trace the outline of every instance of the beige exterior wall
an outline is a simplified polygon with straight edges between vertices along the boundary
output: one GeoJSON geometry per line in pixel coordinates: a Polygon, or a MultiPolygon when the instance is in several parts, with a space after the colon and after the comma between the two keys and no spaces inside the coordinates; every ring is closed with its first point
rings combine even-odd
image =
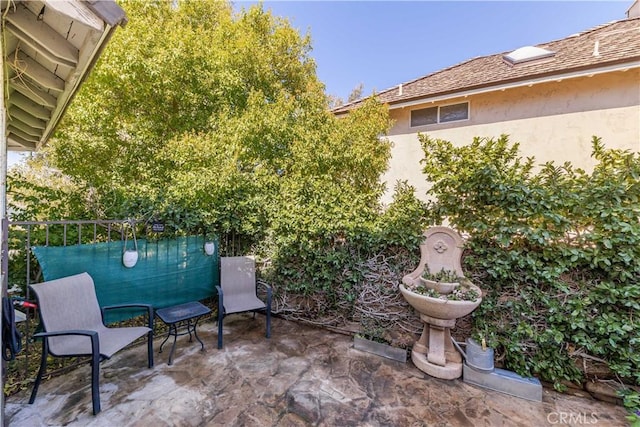
{"type": "Polygon", "coordinates": [[[385,203],[390,202],[396,180],[406,180],[417,189],[417,196],[426,200],[427,183],[421,171],[420,159],[424,157],[417,136],[418,132],[450,141],[456,145],[467,145],[475,136],[486,137],[499,137],[502,133],[510,136],[510,142],[520,142],[520,151],[523,157],[534,156],[539,165],[551,160],[559,164],[569,161],[575,166],[590,170],[595,163],[591,157],[591,141],[593,134],[601,137],[606,147],[640,151],[640,68],[587,77],[575,78],[458,98],[391,110],[390,114],[395,123],[388,136],[393,142],[392,155],[389,170],[383,177],[387,185],[387,193],[383,199],[385,203]],[[426,107],[451,104],[469,101],[469,120],[410,128],[410,110],[426,107]]]}

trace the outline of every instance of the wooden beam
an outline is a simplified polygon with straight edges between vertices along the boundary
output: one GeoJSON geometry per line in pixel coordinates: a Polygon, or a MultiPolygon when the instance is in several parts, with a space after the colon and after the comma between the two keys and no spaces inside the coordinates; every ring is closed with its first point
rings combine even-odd
{"type": "Polygon", "coordinates": [[[7,129],[9,135],[13,135],[17,136],[26,141],[29,141],[35,143],[39,142],[40,138],[36,137],[37,136],[30,135],[15,127],[11,125],[9,125],[7,129]]]}
{"type": "Polygon", "coordinates": [[[27,97],[16,91],[17,92],[13,92],[8,100],[9,105],[14,105],[19,107],[23,110],[27,112],[31,115],[46,121],[51,118],[51,110],[43,107],[35,103],[27,97]]]}
{"type": "Polygon", "coordinates": [[[65,81],[58,77],[53,73],[25,54],[20,51],[13,51],[7,58],[7,63],[13,68],[16,73],[23,73],[31,78],[43,87],[60,92],[64,91],[65,85],[65,81]]]}
{"type": "Polygon", "coordinates": [[[57,99],[49,93],[45,92],[38,88],[34,86],[29,84],[26,80],[22,81],[15,78],[11,83],[10,87],[14,89],[30,99],[36,103],[52,109],[56,107],[57,99]]]}
{"type": "Polygon", "coordinates": [[[52,28],[42,21],[38,21],[35,15],[25,8],[16,8],[15,13],[8,13],[6,18],[7,22],[6,26],[16,37],[36,50],[52,61],[66,65],[70,67],[74,67],[78,64],[79,51],[61,35],[52,28]]]}
{"type": "Polygon", "coordinates": [[[25,140],[16,135],[13,134],[9,134],[7,139],[9,143],[12,143],[20,147],[26,151],[35,151],[36,149],[36,144],[33,143],[25,140]]]}
{"type": "Polygon", "coordinates": [[[11,120],[19,120],[31,127],[44,130],[46,127],[46,122],[42,120],[36,118],[18,107],[15,106],[7,111],[9,116],[11,120]]]}
{"type": "Polygon", "coordinates": [[[82,2],[71,0],[46,1],[47,13],[53,11],[94,30],[103,33],[105,25],[103,21],[97,16],[82,2]]]}
{"type": "Polygon", "coordinates": [[[9,120],[9,125],[15,127],[23,132],[38,138],[39,141],[43,133],[42,129],[34,128],[23,122],[17,119],[13,118],[9,120]]]}

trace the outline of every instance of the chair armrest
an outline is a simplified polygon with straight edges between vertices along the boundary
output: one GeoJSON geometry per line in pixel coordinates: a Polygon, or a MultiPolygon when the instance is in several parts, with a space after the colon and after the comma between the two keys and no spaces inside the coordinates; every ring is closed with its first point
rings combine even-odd
{"type": "Polygon", "coordinates": [[[74,335],[78,335],[85,336],[94,337],[98,338],[98,332],[91,330],[63,330],[61,331],[41,332],[33,335],[34,338],[44,338],[57,336],[74,335]]]}
{"type": "Polygon", "coordinates": [[[257,280],[257,285],[262,286],[263,286],[268,289],[266,290],[269,291],[272,289],[272,286],[267,282],[263,280],[257,280]]]}
{"type": "MultiPolygon", "coordinates": [[[[32,336],[35,338],[46,338],[58,336],[65,336],[70,335],[85,336],[89,337],[91,341],[93,363],[97,363],[99,361],[100,353],[99,337],[97,331],[87,330],[64,330],[60,331],[56,331],[46,332],[37,333],[32,336]]],[[[47,348],[48,344],[45,341],[43,344],[43,352],[47,348]]]]}
{"type": "Polygon", "coordinates": [[[125,304],[106,306],[102,307],[101,310],[103,311],[115,309],[126,308],[137,308],[149,310],[147,311],[152,314],[153,312],[153,306],[149,304],[135,303],[131,303],[133,304],[125,304]]]}
{"type": "Polygon", "coordinates": [[[104,316],[106,311],[109,310],[123,309],[132,308],[138,308],[142,310],[146,310],[148,317],[148,327],[153,330],[154,312],[153,306],[149,304],[133,303],[129,304],[124,304],[107,306],[101,307],[101,317],[104,324],[104,316]]]}
{"type": "Polygon", "coordinates": [[[223,312],[224,314],[223,295],[223,291],[221,287],[222,286],[217,285],[216,288],[218,296],[218,311],[219,317],[223,312]]]}
{"type": "Polygon", "coordinates": [[[271,305],[272,295],[272,286],[268,283],[265,281],[261,280],[257,280],[257,284],[266,288],[267,296],[267,304],[270,308],[271,305]]]}

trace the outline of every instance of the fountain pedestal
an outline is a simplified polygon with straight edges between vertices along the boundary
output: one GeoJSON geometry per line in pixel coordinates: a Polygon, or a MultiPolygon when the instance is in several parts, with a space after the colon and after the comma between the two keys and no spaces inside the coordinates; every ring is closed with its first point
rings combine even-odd
{"type": "Polygon", "coordinates": [[[412,351],[412,361],[422,371],[432,376],[444,379],[452,379],[459,378],[462,373],[462,359],[459,353],[455,349],[451,341],[450,329],[455,326],[455,320],[447,320],[435,318],[421,314],[420,318],[425,323],[421,337],[414,345],[412,351]]]}

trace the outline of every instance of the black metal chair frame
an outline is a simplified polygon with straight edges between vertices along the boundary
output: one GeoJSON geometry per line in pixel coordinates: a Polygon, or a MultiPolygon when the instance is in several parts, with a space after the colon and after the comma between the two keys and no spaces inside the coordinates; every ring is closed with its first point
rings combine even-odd
{"type": "MultiPolygon", "coordinates": [[[[99,365],[101,361],[108,359],[105,355],[101,354],[98,332],[90,330],[67,330],[63,331],[42,332],[34,334],[33,338],[42,338],[42,349],[40,366],[28,404],[33,404],[39,387],[47,365],[47,357],[49,354],[55,357],[80,357],[87,356],[86,354],[66,355],[57,355],[49,351],[48,338],[58,336],[87,336],[91,341],[91,347],[92,351],[90,363],[91,365],[91,380],[92,402],[93,414],[97,415],[101,410],[99,390],[99,365]]],[[[147,335],[148,359],[148,368],[154,367],[153,352],[153,324],[154,320],[153,307],[147,304],[124,304],[122,305],[106,306],[101,308],[101,313],[104,324],[104,315],[107,310],[134,308],[139,308],[142,310],[146,310],[148,318],[148,326],[150,331],[147,335]]],[[[40,320],[43,325],[42,318],[40,320]]]]}
{"type": "MultiPolygon", "coordinates": [[[[264,305],[264,307],[254,308],[243,310],[234,311],[231,313],[226,312],[224,304],[224,296],[222,280],[222,274],[220,286],[216,286],[218,300],[218,340],[217,344],[219,349],[223,349],[223,319],[228,314],[247,312],[253,312],[254,318],[257,311],[264,311],[266,314],[266,338],[270,338],[271,334],[271,312],[272,290],[271,286],[265,282],[255,279],[255,267],[254,265],[254,282],[252,291],[254,296],[258,301],[257,292],[258,285],[266,287],[266,302],[261,301],[264,305]]],[[[221,260],[220,267],[222,271],[224,257],[221,260]]],[[[228,257],[231,258],[252,258],[250,257],[228,257]]]]}

